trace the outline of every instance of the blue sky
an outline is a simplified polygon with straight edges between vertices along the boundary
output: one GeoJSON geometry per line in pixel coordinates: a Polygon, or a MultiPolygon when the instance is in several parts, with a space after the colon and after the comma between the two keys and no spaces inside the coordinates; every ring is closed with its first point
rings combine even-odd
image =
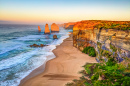
{"type": "Polygon", "coordinates": [[[77,21],[84,20],[106,20],[115,20],[120,21],[118,20],[125,21],[130,21],[130,0],[0,0],[0,11],[1,15],[0,16],[0,20],[5,21],[21,22],[28,23],[44,23],[48,22],[50,23],[54,22],[58,23],[67,22],[77,21]]]}

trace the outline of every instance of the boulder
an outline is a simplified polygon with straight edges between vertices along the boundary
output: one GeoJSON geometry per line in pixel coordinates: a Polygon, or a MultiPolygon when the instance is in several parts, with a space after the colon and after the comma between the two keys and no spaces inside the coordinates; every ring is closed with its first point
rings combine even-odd
{"type": "Polygon", "coordinates": [[[58,24],[57,26],[54,22],[51,26],[51,31],[54,32],[59,32],[59,29],[58,24]]]}
{"type": "Polygon", "coordinates": [[[39,47],[39,45],[35,44],[31,45],[29,46],[31,47],[39,47]]]}
{"type": "Polygon", "coordinates": [[[38,45],[36,44],[32,44],[34,45],[30,45],[30,47],[44,47],[46,45],[42,44],[38,45]]]}
{"type": "Polygon", "coordinates": [[[53,35],[53,39],[58,39],[57,36],[58,35],[53,35]]]}
{"type": "Polygon", "coordinates": [[[45,25],[45,29],[44,33],[46,34],[50,34],[50,32],[48,24],[45,25]]]}
{"type": "Polygon", "coordinates": [[[40,44],[40,47],[44,47],[45,45],[44,44],[40,44]]]}
{"type": "Polygon", "coordinates": [[[41,29],[39,25],[38,28],[38,32],[41,32],[41,29]]]}

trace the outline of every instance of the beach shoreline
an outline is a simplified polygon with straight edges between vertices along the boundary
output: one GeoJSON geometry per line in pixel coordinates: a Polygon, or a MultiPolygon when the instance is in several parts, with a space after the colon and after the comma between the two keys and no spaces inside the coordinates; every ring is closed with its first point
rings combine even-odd
{"type": "Polygon", "coordinates": [[[41,73],[44,72],[45,67],[47,62],[48,61],[55,58],[51,58],[51,55],[50,55],[48,56],[47,57],[47,58],[45,62],[43,63],[45,64],[43,64],[39,67],[32,71],[31,73],[21,80],[19,85],[17,86],[22,86],[23,83],[31,78],[36,76],[41,73]]]}
{"type": "MultiPolygon", "coordinates": [[[[39,67],[33,70],[31,73],[21,80],[18,86],[24,86],[22,84],[26,81],[42,73],[42,71],[43,73],[47,62],[47,61],[51,60],[57,57],[55,55],[55,57],[50,55],[48,56],[47,57],[47,58],[45,62],[43,63],[45,64],[43,64],[39,67]],[[53,57],[53,58],[52,59],[52,57],[53,57]]],[[[72,35],[70,32],[68,39],[70,36],[71,35],[72,35]]],[[[57,46],[61,46],[59,45],[57,45],[55,49],[54,50],[58,47],[57,46]]],[[[62,43],[63,43],[65,39],[64,39],[62,43]]],[[[52,52],[54,53],[53,50],[52,52]]],[[[66,37],[66,39],[67,39],[67,38],[66,37]]]]}
{"type": "Polygon", "coordinates": [[[46,62],[41,66],[33,71],[26,77],[22,80],[21,81],[19,85],[20,86],[55,86],[53,85],[58,86],[64,86],[67,82],[71,82],[74,79],[78,79],[81,75],[81,74],[77,73],[84,68],[81,67],[87,62],[92,63],[97,63],[94,57],[91,57],[83,53],[76,48],[74,46],[73,48],[73,44],[72,35],[70,35],[69,38],[65,39],[60,45],[56,46],[56,49],[53,50],[54,55],[56,56],[55,58],[50,60],[48,55],[46,62]]]}

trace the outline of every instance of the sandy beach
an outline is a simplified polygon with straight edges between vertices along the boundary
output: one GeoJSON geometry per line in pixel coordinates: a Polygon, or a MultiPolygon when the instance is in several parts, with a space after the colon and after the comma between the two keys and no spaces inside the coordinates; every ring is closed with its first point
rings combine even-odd
{"type": "Polygon", "coordinates": [[[87,62],[92,63],[96,63],[96,61],[94,57],[91,57],[86,54],[83,53],[77,49],[78,48],[73,47],[73,43],[72,36],[68,37],[70,38],[65,39],[63,43],[60,45],[56,47],[57,48],[53,50],[54,55],[55,53],[56,58],[53,59],[48,61],[45,66],[45,69],[44,66],[39,67],[39,68],[32,72],[30,76],[34,76],[29,79],[29,77],[27,77],[24,79],[22,81],[19,86],[64,86],[66,83],[71,82],[72,82],[73,79],[77,79],[82,75],[78,73],[78,72],[83,69],[82,66],[87,62]],[[41,74],[39,74],[35,76],[36,72],[38,73],[38,72],[41,74]],[[44,68],[44,72],[43,70],[44,68]],[[41,73],[39,72],[43,72],[41,73]]]}

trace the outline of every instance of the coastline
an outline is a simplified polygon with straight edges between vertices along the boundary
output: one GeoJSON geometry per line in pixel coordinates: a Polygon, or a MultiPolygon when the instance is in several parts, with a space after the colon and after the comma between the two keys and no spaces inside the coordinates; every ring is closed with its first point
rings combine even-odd
{"type": "MultiPolygon", "coordinates": [[[[52,56],[50,55],[48,56],[47,57],[47,58],[45,62],[43,63],[45,64],[43,64],[39,67],[35,69],[28,75],[21,80],[18,86],[22,86],[23,83],[28,80],[42,73],[42,71],[43,73],[47,62],[50,60],[56,58],[56,55],[55,58],[52,54],[52,56]],[[54,58],[52,58],[52,57],[53,57],[54,58]]],[[[65,38],[62,43],[63,43],[65,39],[69,38],[70,36],[72,33],[68,34],[69,36],[69,37],[65,38]]],[[[59,45],[57,45],[55,49],[54,50],[58,47],[57,46],[61,46],[59,45]]],[[[55,53],[53,52],[52,50],[53,54],[55,53]]]]}
{"type": "Polygon", "coordinates": [[[54,86],[54,83],[57,86],[62,86],[66,84],[67,82],[71,82],[74,79],[78,79],[81,75],[77,73],[81,70],[82,70],[82,66],[87,62],[92,63],[97,63],[95,59],[95,58],[89,56],[79,51],[77,48],[73,47],[73,43],[72,36],[71,34],[68,39],[67,37],[60,45],[56,46],[56,49],[53,50],[54,55],[56,56],[55,58],[50,60],[48,55],[46,62],[41,66],[33,71],[26,77],[22,80],[21,81],[19,85],[20,86],[54,86]]]}
{"type": "Polygon", "coordinates": [[[45,64],[43,64],[39,67],[32,71],[31,73],[21,80],[19,85],[17,86],[22,86],[23,83],[28,80],[42,73],[42,71],[43,73],[47,62],[48,61],[55,58],[51,58],[51,56],[47,56],[47,60],[43,63],[45,64]]]}

